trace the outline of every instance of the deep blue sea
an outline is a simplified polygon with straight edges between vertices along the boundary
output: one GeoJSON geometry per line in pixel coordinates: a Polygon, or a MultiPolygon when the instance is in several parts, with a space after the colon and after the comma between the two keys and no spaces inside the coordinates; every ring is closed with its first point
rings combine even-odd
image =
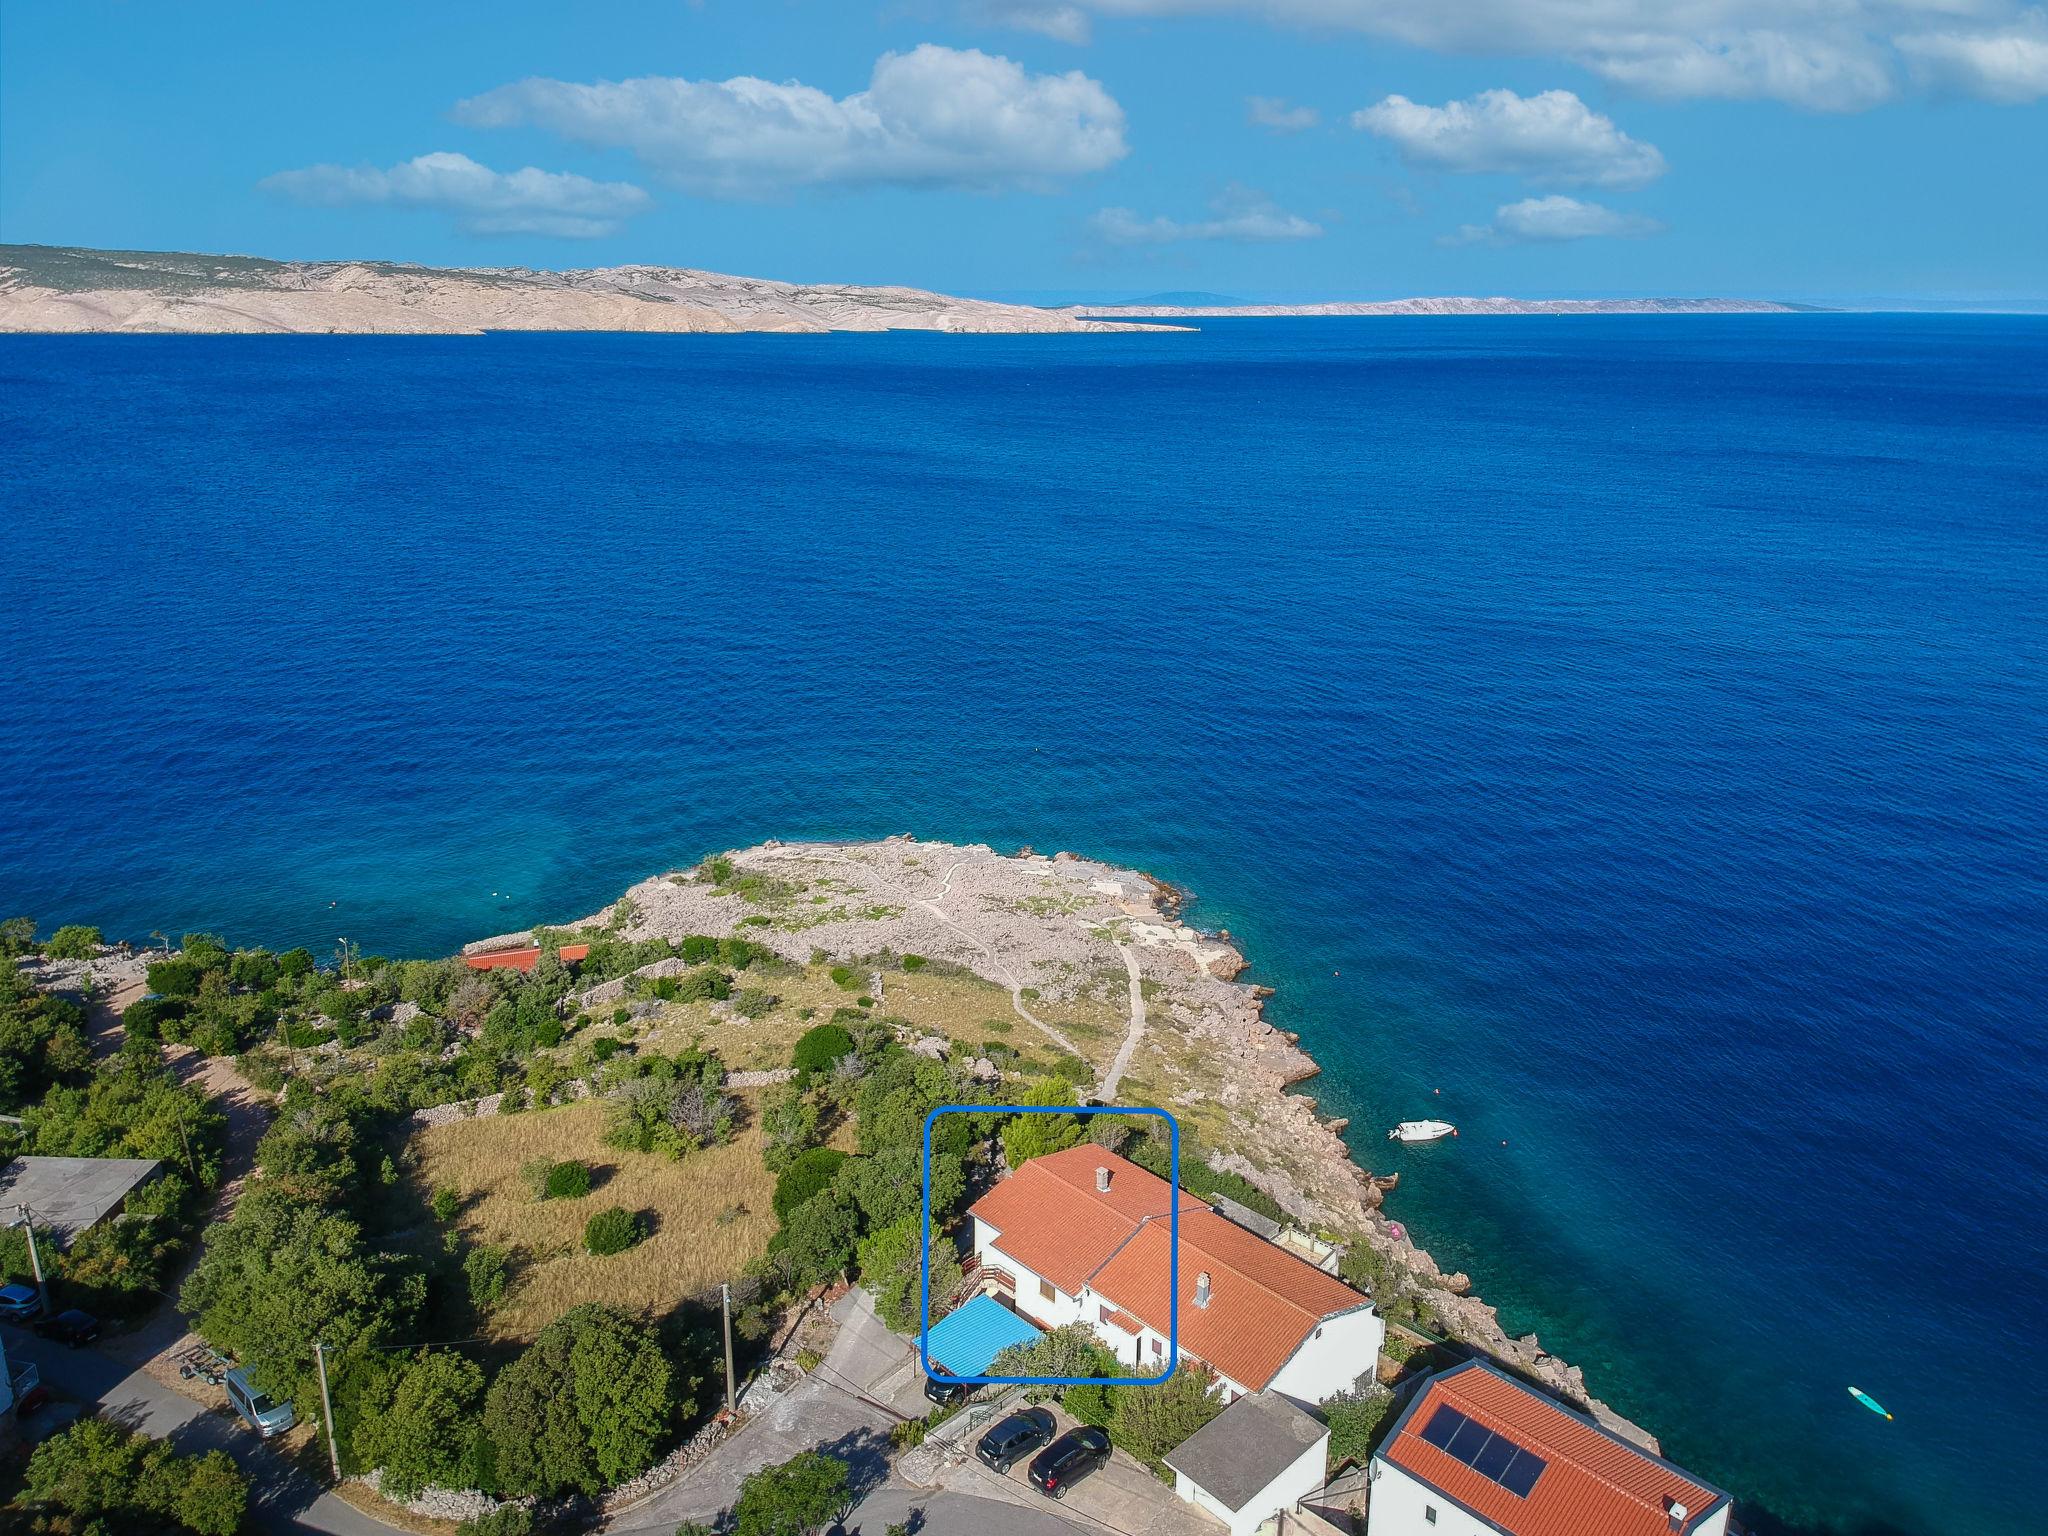
{"type": "Polygon", "coordinates": [[[1021,337],[0,338],[0,907],[132,937],[210,928],[238,941],[428,955],[512,926],[584,914],[643,875],[756,839],[897,834],[1087,851],[1191,886],[1196,921],[1233,930],[1326,1073],[1313,1089],[1373,1165],[1405,1174],[1393,1213],[1690,1466],[1797,1529],[2033,1534],[2048,1413],[2048,1043],[2048,319],[1816,316],[1219,322],[1193,334],[1021,337]],[[1458,1142],[1389,1157],[1387,1123],[1438,1111],[1462,1124],[1458,1142]],[[1888,1424],[1848,1398],[1854,1383],[1893,1409],[1888,1424]]]}

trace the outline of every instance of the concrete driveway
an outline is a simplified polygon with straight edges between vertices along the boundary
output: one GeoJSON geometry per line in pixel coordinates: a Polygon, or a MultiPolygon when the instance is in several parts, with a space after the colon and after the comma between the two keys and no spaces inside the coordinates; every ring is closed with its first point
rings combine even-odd
{"type": "MultiPolygon", "coordinates": [[[[971,1456],[947,1473],[942,1487],[951,1494],[979,1499],[1008,1501],[1015,1506],[1047,1512],[1066,1522],[1067,1530],[1109,1531],[1121,1536],[1222,1536],[1222,1524],[1177,1498],[1169,1487],[1120,1449],[1102,1466],[1071,1486],[1060,1500],[1048,1499],[1028,1482],[1028,1457],[1000,1476],[971,1456]]],[[[1075,1421],[1054,1407],[1060,1434],[1075,1426],[1075,1421]]]]}
{"type": "Polygon", "coordinates": [[[711,1522],[735,1503],[742,1480],[753,1472],[787,1460],[805,1450],[818,1449],[849,1464],[857,1494],[879,1489],[888,1476],[889,1430],[894,1424],[922,1415],[927,1408],[911,1342],[891,1333],[875,1314],[868,1294],[854,1289],[833,1306],[840,1329],[824,1361],[785,1396],[754,1417],[677,1484],[606,1523],[610,1533],[659,1531],[668,1536],[683,1521],[711,1522]]]}
{"type": "Polygon", "coordinates": [[[251,1482],[251,1522],[262,1530],[293,1533],[318,1532],[330,1536],[390,1536],[392,1528],[368,1517],[331,1494],[264,1445],[238,1418],[213,1412],[97,1349],[72,1350],[9,1324],[4,1337],[9,1363],[34,1362],[54,1394],[97,1408],[102,1417],[168,1442],[182,1454],[227,1451],[251,1482]]]}

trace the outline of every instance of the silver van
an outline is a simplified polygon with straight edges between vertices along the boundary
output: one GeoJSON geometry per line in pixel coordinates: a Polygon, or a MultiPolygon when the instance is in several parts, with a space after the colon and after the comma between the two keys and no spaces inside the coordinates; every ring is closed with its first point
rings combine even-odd
{"type": "Polygon", "coordinates": [[[291,1428],[295,1422],[294,1407],[289,1402],[279,1403],[270,1396],[253,1387],[249,1380],[246,1367],[237,1367],[225,1373],[224,1384],[229,1402],[260,1436],[267,1438],[283,1433],[291,1428]]]}

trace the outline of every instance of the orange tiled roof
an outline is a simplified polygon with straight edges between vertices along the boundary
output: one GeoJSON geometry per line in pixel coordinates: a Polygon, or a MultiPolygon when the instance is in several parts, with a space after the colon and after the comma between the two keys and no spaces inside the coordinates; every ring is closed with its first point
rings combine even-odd
{"type": "Polygon", "coordinates": [[[1693,1531],[1726,1501],[1727,1495],[1614,1435],[1482,1362],[1472,1362],[1436,1376],[1425,1387],[1377,1454],[1511,1536],[1669,1536],[1674,1530],[1693,1531]],[[1547,1463],[1523,1497],[1422,1438],[1421,1432],[1444,1404],[1547,1463]],[[1681,1527],[1670,1524],[1671,1502],[1684,1505],[1688,1515],[1681,1527]]]}
{"type": "MultiPolygon", "coordinates": [[[[1167,1181],[1097,1147],[1083,1145],[1028,1162],[977,1202],[971,1212],[998,1230],[996,1248],[1072,1296],[1085,1285],[1124,1313],[1165,1335],[1171,1322],[1168,1289],[1171,1242],[1167,1181]],[[1097,1167],[1112,1169],[1111,1189],[1105,1194],[1094,1187],[1097,1167]]],[[[1250,1390],[1262,1389],[1324,1317],[1366,1305],[1367,1298],[1300,1259],[1213,1213],[1198,1198],[1181,1191],[1179,1348],[1250,1390]],[[1197,1278],[1205,1270],[1212,1277],[1209,1306],[1194,1305],[1197,1278]]]]}
{"type": "MultiPolygon", "coordinates": [[[[1252,1392],[1263,1389],[1327,1316],[1368,1305],[1366,1296],[1205,1209],[1183,1214],[1180,1233],[1178,1347],[1252,1392]],[[1212,1277],[1208,1306],[1196,1305],[1198,1278],[1205,1271],[1212,1277]]],[[[1173,1316],[1168,1303],[1171,1232],[1164,1222],[1148,1224],[1091,1278],[1092,1289],[1149,1323],[1156,1333],[1166,1334],[1173,1316]]]]}
{"type": "MultiPolygon", "coordinates": [[[[525,971],[533,970],[541,952],[537,946],[520,949],[484,952],[464,957],[465,963],[470,969],[485,970],[509,968],[525,971]]],[[[559,951],[560,959],[566,963],[574,963],[586,958],[589,948],[587,944],[563,945],[559,951]]]]}
{"type": "MultiPolygon", "coordinates": [[[[1127,1241],[1146,1217],[1169,1215],[1169,1184],[1138,1166],[1092,1145],[1087,1144],[1031,1160],[977,1201],[970,1213],[999,1231],[998,1249],[1069,1295],[1077,1295],[1090,1275],[1127,1241]],[[1112,1168],[1111,1189],[1105,1193],[1095,1189],[1097,1167],[1112,1168]]],[[[1203,1209],[1198,1199],[1182,1192],[1182,1210],[1203,1209]]]]}

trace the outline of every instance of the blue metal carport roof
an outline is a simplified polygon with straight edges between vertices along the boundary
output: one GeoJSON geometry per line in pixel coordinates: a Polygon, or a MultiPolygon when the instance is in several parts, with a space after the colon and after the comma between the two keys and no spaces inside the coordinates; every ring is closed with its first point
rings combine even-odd
{"type": "Polygon", "coordinates": [[[984,1375],[1000,1351],[1013,1345],[1030,1343],[1041,1337],[1041,1330],[985,1295],[979,1295],[929,1328],[928,1359],[948,1375],[967,1377],[984,1375]]]}

